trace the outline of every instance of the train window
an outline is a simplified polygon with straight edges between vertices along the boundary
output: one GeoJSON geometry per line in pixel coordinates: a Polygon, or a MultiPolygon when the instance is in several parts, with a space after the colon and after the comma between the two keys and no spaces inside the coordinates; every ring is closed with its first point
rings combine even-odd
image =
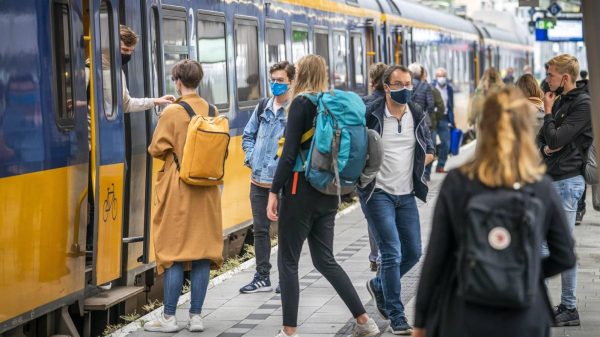
{"type": "Polygon", "coordinates": [[[175,86],[171,79],[171,71],[173,67],[178,61],[188,59],[189,57],[189,52],[187,40],[187,20],[186,13],[182,11],[169,10],[165,10],[163,17],[163,28],[162,33],[164,48],[164,72],[166,88],[165,93],[168,94],[177,95],[175,86]]]}
{"type": "Polygon", "coordinates": [[[186,20],[174,17],[165,17],[163,24],[163,41],[165,45],[180,46],[187,46],[186,30],[186,20]]]}
{"type": "Polygon", "coordinates": [[[362,37],[360,34],[352,34],[351,39],[351,50],[350,55],[352,60],[353,68],[353,72],[350,78],[354,89],[364,89],[365,84],[365,64],[362,37]]]}
{"type": "Polygon", "coordinates": [[[325,59],[326,64],[329,66],[329,52],[328,37],[328,33],[326,32],[316,31],[314,35],[314,53],[321,56],[325,59]]]}
{"type": "Polygon", "coordinates": [[[71,38],[70,11],[68,4],[55,2],[52,8],[53,21],[54,63],[56,86],[56,98],[57,102],[56,117],[58,126],[62,129],[71,129],[74,125],[75,116],[74,111],[73,96],[71,46],[70,42],[71,38]]]}
{"type": "Polygon", "coordinates": [[[116,109],[115,109],[117,101],[116,88],[116,80],[114,62],[114,45],[113,40],[114,34],[113,29],[113,16],[112,9],[107,1],[102,1],[100,5],[100,33],[101,59],[102,77],[103,99],[104,112],[107,119],[112,120],[116,119],[116,109]]]}
{"type": "Polygon", "coordinates": [[[299,28],[294,28],[292,32],[292,58],[294,65],[302,57],[309,53],[308,36],[308,32],[299,28]]]}
{"type": "Polygon", "coordinates": [[[343,89],[347,89],[347,80],[348,76],[347,67],[347,56],[348,54],[346,41],[346,37],[345,33],[341,32],[334,32],[333,37],[334,66],[334,84],[336,88],[343,89]]]}
{"type": "Polygon", "coordinates": [[[243,20],[236,20],[235,25],[236,53],[236,68],[237,90],[238,102],[242,105],[252,105],[261,97],[260,88],[258,41],[257,23],[255,21],[243,20]]]}
{"type": "Polygon", "coordinates": [[[285,31],[283,25],[267,24],[266,33],[266,50],[267,68],[276,63],[282,61],[286,59],[285,44],[285,31]]]}
{"type": "Polygon", "coordinates": [[[226,43],[225,17],[204,16],[200,15],[197,24],[198,48],[198,59],[202,66],[204,72],[204,76],[200,85],[199,90],[203,98],[215,105],[221,110],[227,110],[229,101],[228,94],[226,43]]]}

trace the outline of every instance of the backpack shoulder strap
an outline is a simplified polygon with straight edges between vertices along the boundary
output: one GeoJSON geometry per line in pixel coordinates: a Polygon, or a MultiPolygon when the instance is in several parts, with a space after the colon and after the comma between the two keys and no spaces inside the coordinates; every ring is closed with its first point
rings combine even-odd
{"type": "MultiPolygon", "coordinates": [[[[176,104],[178,104],[184,108],[190,117],[191,118],[192,118],[196,115],[192,108],[188,103],[184,101],[181,101],[176,104]]],[[[209,106],[209,114],[211,109],[209,106]]],[[[214,115],[214,111],[213,109],[213,113],[214,115]]]]}
{"type": "Polygon", "coordinates": [[[257,119],[259,119],[262,114],[263,114],[266,107],[267,103],[270,98],[268,97],[261,99],[258,105],[257,114],[257,119]]]}

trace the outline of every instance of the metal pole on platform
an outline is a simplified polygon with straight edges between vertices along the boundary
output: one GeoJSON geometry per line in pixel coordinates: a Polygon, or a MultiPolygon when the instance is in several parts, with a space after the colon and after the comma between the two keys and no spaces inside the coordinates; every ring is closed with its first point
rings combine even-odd
{"type": "Polygon", "coordinates": [[[598,18],[600,15],[600,1],[594,0],[582,0],[583,26],[584,31],[583,33],[587,54],[590,90],[591,94],[592,107],[591,111],[595,146],[596,149],[600,149],[600,60],[600,37],[597,32],[600,32],[600,21],[598,18]]]}

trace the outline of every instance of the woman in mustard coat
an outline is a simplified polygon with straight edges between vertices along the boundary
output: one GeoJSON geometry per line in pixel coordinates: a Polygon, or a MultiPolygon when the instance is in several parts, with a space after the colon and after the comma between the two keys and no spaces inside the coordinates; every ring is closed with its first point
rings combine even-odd
{"type": "MultiPolygon", "coordinates": [[[[173,153],[180,159],[182,157],[190,116],[180,104],[172,104],[163,111],[157,125],[148,151],[153,157],[165,161],[164,166],[158,173],[153,199],[152,237],[156,258],[158,273],[164,273],[164,315],[158,319],[145,324],[144,329],[149,331],[174,332],[178,330],[175,314],[177,303],[183,284],[183,270],[191,270],[191,297],[190,320],[187,328],[191,331],[203,331],[204,328],[200,314],[207,290],[211,265],[216,268],[222,263],[223,237],[222,230],[221,193],[218,186],[197,186],[189,185],[180,180],[173,153]]],[[[202,66],[194,60],[182,60],[172,68],[172,80],[181,97],[175,102],[184,101],[190,105],[196,114],[208,115],[208,103],[197,94],[197,88],[203,76],[202,66]]]]}

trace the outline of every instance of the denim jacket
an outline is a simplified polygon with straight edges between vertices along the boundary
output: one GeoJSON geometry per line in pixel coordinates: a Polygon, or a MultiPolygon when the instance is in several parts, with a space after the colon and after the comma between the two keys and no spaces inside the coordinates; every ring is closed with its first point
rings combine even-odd
{"type": "MultiPolygon", "coordinates": [[[[408,105],[413,117],[415,124],[415,133],[416,141],[413,170],[413,179],[414,193],[417,198],[425,202],[428,191],[428,187],[424,175],[426,154],[434,154],[434,149],[429,128],[425,125],[426,119],[425,113],[419,105],[409,101],[408,105]]],[[[381,135],[383,131],[383,125],[386,101],[384,96],[367,103],[366,114],[366,123],[368,128],[376,131],[381,135]]],[[[359,196],[365,203],[370,199],[375,189],[376,179],[364,188],[358,188],[359,196]]]]}
{"type": "Polygon", "coordinates": [[[273,179],[278,162],[277,153],[279,139],[283,136],[287,120],[285,109],[287,105],[283,106],[275,113],[273,109],[274,98],[272,96],[267,103],[264,111],[258,118],[258,104],[256,107],[243,132],[242,141],[242,147],[245,153],[245,165],[252,169],[251,179],[256,182],[263,184],[271,184],[273,179]]]}

